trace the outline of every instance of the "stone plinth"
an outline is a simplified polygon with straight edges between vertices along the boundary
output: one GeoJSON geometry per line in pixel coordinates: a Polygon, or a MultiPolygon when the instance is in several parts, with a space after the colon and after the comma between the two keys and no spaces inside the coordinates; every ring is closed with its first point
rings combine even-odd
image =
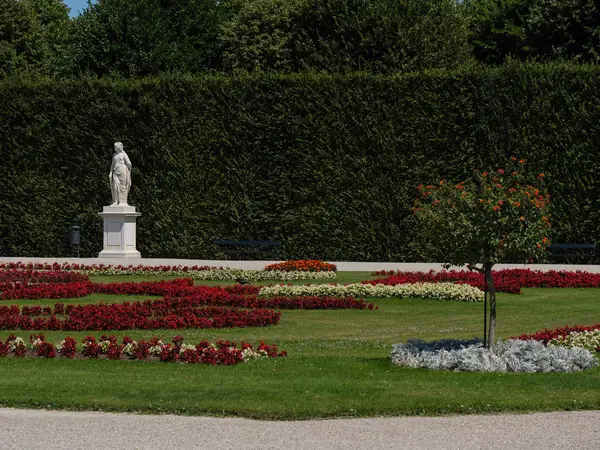
{"type": "Polygon", "coordinates": [[[141,254],[136,248],[136,219],[141,215],[134,206],[103,206],[103,212],[97,214],[103,217],[104,221],[103,244],[103,250],[98,257],[101,258],[111,257],[118,258],[141,258],[141,254]]]}

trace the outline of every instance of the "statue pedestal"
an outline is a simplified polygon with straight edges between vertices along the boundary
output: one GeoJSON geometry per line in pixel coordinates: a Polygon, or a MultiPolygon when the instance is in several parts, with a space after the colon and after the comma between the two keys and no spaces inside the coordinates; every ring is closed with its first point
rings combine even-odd
{"type": "Polygon", "coordinates": [[[141,215],[134,206],[103,206],[103,212],[97,213],[104,218],[103,245],[103,249],[98,256],[100,258],[141,258],[141,254],[136,248],[136,219],[141,215]]]}

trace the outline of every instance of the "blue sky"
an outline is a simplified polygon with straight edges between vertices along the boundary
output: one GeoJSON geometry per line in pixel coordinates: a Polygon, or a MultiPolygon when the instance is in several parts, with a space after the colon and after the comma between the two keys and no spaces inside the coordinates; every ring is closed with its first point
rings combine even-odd
{"type": "MultiPolygon", "coordinates": [[[[71,9],[70,14],[71,17],[74,17],[80,14],[87,6],[87,0],[63,0],[66,5],[71,9]]],[[[95,3],[95,0],[93,0],[92,3],[95,3]]]]}

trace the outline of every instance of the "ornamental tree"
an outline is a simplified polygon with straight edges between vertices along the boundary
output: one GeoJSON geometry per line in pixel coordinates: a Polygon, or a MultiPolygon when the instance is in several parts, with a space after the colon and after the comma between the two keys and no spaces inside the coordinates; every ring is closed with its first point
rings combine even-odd
{"type": "MultiPolygon", "coordinates": [[[[422,254],[434,257],[443,256],[449,264],[468,267],[485,275],[486,299],[489,292],[490,305],[488,337],[486,341],[484,324],[484,342],[488,346],[495,341],[496,309],[495,289],[492,271],[494,264],[504,261],[529,263],[544,256],[550,242],[549,233],[550,229],[549,196],[544,186],[544,174],[532,176],[526,173],[524,160],[512,157],[503,168],[487,171],[474,171],[473,179],[455,184],[442,180],[435,185],[422,185],[417,188],[419,192],[413,208],[422,236],[416,245],[422,254]]],[[[487,319],[487,300],[484,312],[484,323],[487,319]]]]}

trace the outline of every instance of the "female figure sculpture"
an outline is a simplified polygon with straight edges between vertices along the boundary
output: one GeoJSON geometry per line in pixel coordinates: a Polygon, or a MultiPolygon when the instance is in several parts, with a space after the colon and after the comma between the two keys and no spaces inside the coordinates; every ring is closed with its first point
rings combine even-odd
{"type": "Polygon", "coordinates": [[[117,141],[114,145],[114,152],[109,177],[113,203],[109,206],[128,206],[127,202],[127,198],[131,185],[131,170],[132,166],[127,154],[123,151],[123,144],[117,141]]]}

